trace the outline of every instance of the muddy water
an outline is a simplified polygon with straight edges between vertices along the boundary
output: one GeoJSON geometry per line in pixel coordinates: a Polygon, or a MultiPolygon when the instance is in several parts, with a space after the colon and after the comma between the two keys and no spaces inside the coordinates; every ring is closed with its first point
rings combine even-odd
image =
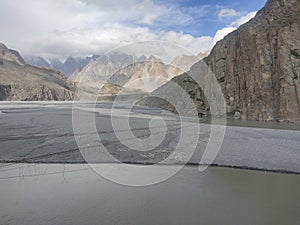
{"type": "Polygon", "coordinates": [[[0,165],[0,224],[38,224],[42,225],[65,224],[156,224],[160,225],[177,224],[232,224],[267,225],[298,224],[300,220],[300,176],[221,168],[211,168],[200,174],[196,167],[186,167],[176,175],[167,181],[153,186],[136,188],[122,186],[104,179],[95,173],[86,165],[26,165],[16,164],[14,165],[0,165]]]}

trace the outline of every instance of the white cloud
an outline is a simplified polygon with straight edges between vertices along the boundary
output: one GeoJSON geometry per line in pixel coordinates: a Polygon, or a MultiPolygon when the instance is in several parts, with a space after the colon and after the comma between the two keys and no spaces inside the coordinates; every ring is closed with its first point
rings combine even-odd
{"type": "Polygon", "coordinates": [[[64,31],[72,29],[93,28],[101,27],[107,24],[116,23],[132,24],[133,23],[150,24],[167,11],[163,6],[154,4],[152,0],[130,0],[126,1],[114,0],[63,0],[45,0],[41,1],[31,0],[0,0],[0,13],[1,17],[0,24],[1,29],[10,32],[3,32],[0,37],[13,43],[20,37],[19,33],[23,35],[23,39],[28,39],[35,36],[46,35],[56,30],[64,31]]]}
{"type": "Polygon", "coordinates": [[[251,20],[255,16],[257,12],[249,12],[249,13],[239,18],[235,21],[233,23],[232,22],[230,26],[236,27],[240,27],[239,26],[246,23],[251,20]]]}
{"type": "Polygon", "coordinates": [[[258,12],[250,12],[245,15],[240,17],[229,25],[229,26],[226,27],[217,31],[214,37],[214,44],[221,40],[227,35],[235,30],[240,26],[245,23],[246,23],[252,19],[256,14],[258,12]]]}
{"type": "Polygon", "coordinates": [[[116,48],[131,48],[136,50],[132,53],[149,55],[154,54],[160,57],[166,61],[172,60],[176,55],[185,54],[198,54],[199,52],[203,52],[210,48],[213,42],[213,38],[208,36],[196,38],[188,34],[184,34],[171,31],[169,32],[161,31],[156,33],[151,31],[146,27],[130,27],[118,25],[117,24],[96,29],[74,29],[64,32],[58,32],[58,31],[51,35],[47,35],[34,40],[35,48],[24,49],[24,51],[35,55],[40,55],[49,58],[60,56],[64,59],[70,55],[79,56],[84,56],[92,54],[98,54],[102,52],[106,52],[116,48]],[[152,46],[150,49],[147,43],[143,45],[140,42],[152,42],[152,46]],[[139,49],[135,48],[139,45],[139,49]]]}
{"type": "Polygon", "coordinates": [[[239,11],[238,13],[236,10],[229,8],[223,8],[219,11],[218,16],[218,18],[221,20],[240,16],[241,15],[239,11]]]}
{"type": "Polygon", "coordinates": [[[216,43],[220,40],[221,40],[227,35],[237,29],[236,27],[226,27],[217,31],[214,37],[214,43],[216,43]]]}
{"type": "MultiPolygon", "coordinates": [[[[208,6],[203,6],[181,9],[177,7],[167,7],[152,0],[129,0],[125,1],[115,0],[45,0],[41,1],[31,0],[0,0],[0,24],[1,30],[6,31],[1,33],[0,42],[3,42],[9,46],[18,50],[24,55],[39,55],[47,57],[57,57],[64,59],[70,55],[79,56],[84,56],[94,54],[98,54],[120,46],[147,41],[156,42],[156,47],[145,49],[150,53],[156,51],[156,54],[168,61],[177,54],[197,54],[209,50],[216,41],[221,39],[227,34],[235,29],[254,15],[254,12],[241,17],[223,29],[219,30],[214,37],[205,36],[199,37],[172,31],[156,30],[150,30],[149,26],[156,25],[160,28],[160,23],[164,23],[171,26],[193,24],[195,14],[199,17],[206,16],[209,11],[208,6]],[[164,46],[159,45],[160,42],[165,42],[164,46]],[[167,47],[169,42],[173,47],[167,47]]],[[[219,13],[219,17],[233,17],[238,15],[239,13],[232,9],[222,9],[219,13]]],[[[139,46],[140,53],[146,50],[139,46]]]]}

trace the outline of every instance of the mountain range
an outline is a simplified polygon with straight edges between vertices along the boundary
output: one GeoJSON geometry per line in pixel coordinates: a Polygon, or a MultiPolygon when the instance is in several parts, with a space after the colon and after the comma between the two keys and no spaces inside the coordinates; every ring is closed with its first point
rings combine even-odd
{"type": "Polygon", "coordinates": [[[67,77],[68,77],[75,73],[76,72],[80,72],[92,59],[92,57],[81,58],[69,57],[63,63],[60,59],[56,58],[52,58],[48,61],[42,57],[40,56],[25,56],[24,59],[25,62],[30,65],[40,67],[51,68],[58,71],[62,73],[67,77]]]}
{"type": "Polygon", "coordinates": [[[200,54],[196,56],[187,56],[185,55],[179,56],[170,64],[166,64],[160,59],[154,56],[147,57],[143,56],[137,57],[133,55],[130,55],[115,53],[113,55],[105,57],[100,57],[87,64],[81,71],[70,76],[69,79],[75,82],[81,82],[106,81],[106,82],[122,86],[132,89],[141,90],[145,92],[150,92],[162,85],[174,77],[186,72],[194,63],[200,60],[204,57],[204,54],[200,54]]]}

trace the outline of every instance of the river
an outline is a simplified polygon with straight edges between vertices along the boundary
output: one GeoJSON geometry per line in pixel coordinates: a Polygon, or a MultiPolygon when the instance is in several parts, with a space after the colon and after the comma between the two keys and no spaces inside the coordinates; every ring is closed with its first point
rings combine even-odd
{"type": "Polygon", "coordinates": [[[87,165],[23,164],[14,164],[12,165],[1,165],[0,174],[0,224],[25,225],[37,224],[42,225],[65,224],[101,224],[110,225],[146,224],[169,225],[196,224],[207,225],[211,224],[276,225],[290,225],[298,224],[300,220],[300,176],[234,169],[218,168],[210,168],[201,174],[196,167],[186,167],[170,179],[162,183],[146,187],[129,187],[116,184],[103,178],[91,170],[87,165]]]}

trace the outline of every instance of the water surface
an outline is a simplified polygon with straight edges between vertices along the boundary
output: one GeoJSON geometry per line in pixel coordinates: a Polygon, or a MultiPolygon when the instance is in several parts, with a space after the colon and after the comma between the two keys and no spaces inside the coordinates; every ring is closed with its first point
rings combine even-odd
{"type": "Polygon", "coordinates": [[[13,165],[1,165],[0,172],[0,224],[38,224],[42,225],[65,224],[142,224],[155,224],[159,225],[178,224],[231,224],[267,225],[298,224],[300,220],[300,176],[221,168],[211,168],[201,174],[196,167],[186,167],[176,175],[167,181],[153,186],[139,188],[122,186],[104,179],[94,172],[86,165],[57,165],[53,164],[35,165],[15,164],[13,165]]]}

